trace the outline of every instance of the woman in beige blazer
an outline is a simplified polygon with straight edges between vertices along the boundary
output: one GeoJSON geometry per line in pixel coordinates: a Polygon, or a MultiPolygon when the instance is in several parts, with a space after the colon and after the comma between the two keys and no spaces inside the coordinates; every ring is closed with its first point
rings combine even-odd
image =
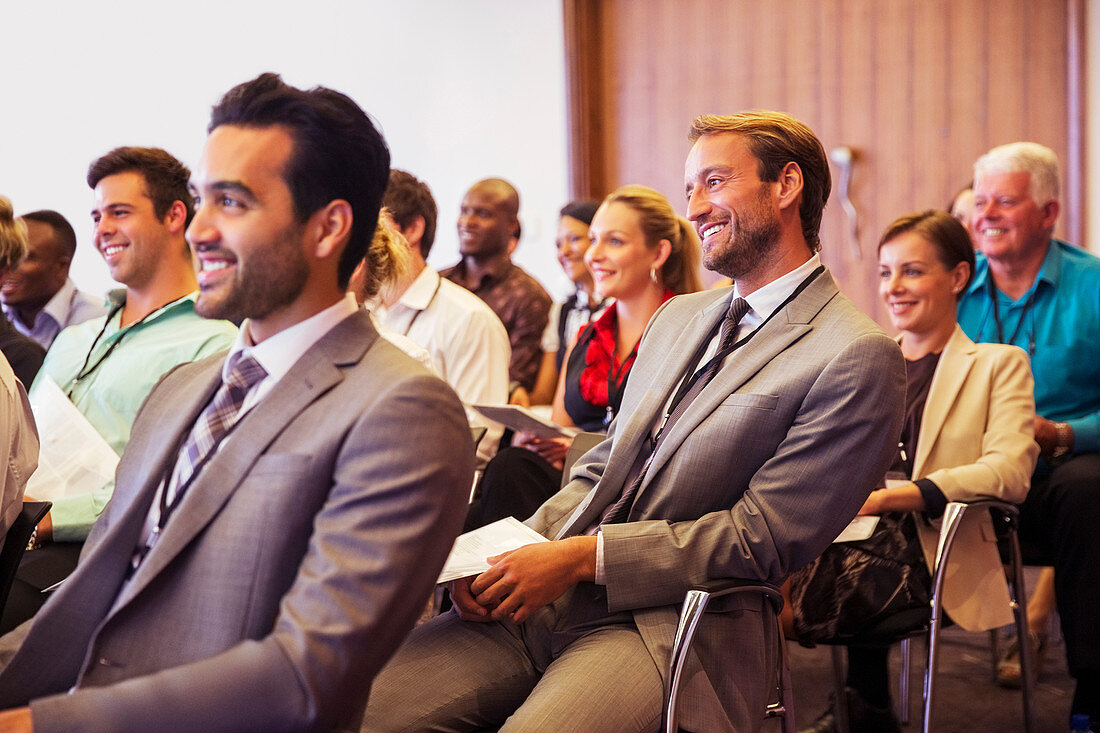
{"type": "MultiPolygon", "coordinates": [[[[971,279],[975,259],[966,230],[947,213],[932,210],[902,217],[888,227],[879,244],[880,291],[906,360],[908,384],[907,411],[902,437],[903,454],[896,466],[912,478],[872,492],[859,513],[914,511],[923,553],[931,570],[939,534],[939,519],[947,502],[990,497],[1016,503],[1024,500],[1039,449],[1033,438],[1033,382],[1026,353],[1015,346],[973,343],[956,324],[956,301],[971,279]]],[[[989,515],[968,515],[959,530],[945,581],[943,608],[958,625],[969,630],[982,630],[1012,623],[1007,587],[989,515]]],[[[899,730],[890,707],[886,647],[850,647],[849,651],[848,700],[852,730],[885,731],[899,730]]],[[[809,731],[826,731],[835,729],[831,711],[826,712],[809,731]]]]}

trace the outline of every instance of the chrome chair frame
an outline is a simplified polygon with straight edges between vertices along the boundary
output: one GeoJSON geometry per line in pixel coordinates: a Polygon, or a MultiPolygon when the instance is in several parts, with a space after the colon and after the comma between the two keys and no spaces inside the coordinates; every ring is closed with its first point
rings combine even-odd
{"type": "Polygon", "coordinates": [[[1009,527],[1008,538],[1012,582],[1009,583],[1010,603],[1014,616],[1020,655],[1022,686],[1022,700],[1025,732],[1032,733],[1035,729],[1035,720],[1032,702],[1034,692],[1032,672],[1034,662],[1029,641],[1026,608],[1026,593],[1023,572],[1023,561],[1017,533],[1019,511],[1017,505],[993,499],[982,499],[973,501],[948,503],[943,518],[935,559],[935,570],[933,574],[931,613],[928,631],[927,657],[923,689],[923,713],[922,730],[926,733],[932,730],[932,714],[934,703],[934,679],[938,654],[938,639],[943,620],[941,601],[946,574],[946,568],[958,529],[966,512],[977,510],[994,510],[1003,516],[1009,527]]]}
{"type": "MultiPolygon", "coordinates": [[[[960,525],[967,512],[994,510],[994,517],[999,512],[1007,523],[1011,570],[1010,605],[1014,615],[1021,657],[1024,728],[1027,733],[1035,731],[1035,720],[1031,702],[1034,694],[1032,671],[1034,661],[1031,657],[1026,614],[1026,594],[1023,575],[1023,563],[1017,533],[1019,512],[1017,505],[994,499],[978,499],[964,502],[948,502],[944,513],[934,561],[929,621],[926,626],[901,639],[901,661],[899,679],[899,718],[903,725],[909,722],[910,647],[913,636],[924,633],[926,640],[926,659],[922,691],[923,720],[921,730],[926,733],[933,730],[932,714],[935,698],[935,673],[939,655],[939,635],[943,625],[942,598],[948,563],[960,525]]],[[[840,646],[833,646],[832,653],[837,700],[844,700],[845,677],[840,646]]],[[[837,728],[840,733],[849,733],[846,706],[837,704],[837,728]]]]}
{"type": "Polygon", "coordinates": [[[769,600],[775,612],[776,642],[778,646],[776,677],[777,702],[769,703],[764,712],[765,718],[780,718],[783,733],[796,733],[792,689],[786,643],[779,617],[784,603],[780,588],[761,581],[731,579],[705,583],[687,592],[681,612],[671,651],[666,684],[663,730],[667,733],[676,733],[678,729],[678,700],[684,667],[701,620],[711,600],[734,594],[751,592],[760,594],[769,600]]]}

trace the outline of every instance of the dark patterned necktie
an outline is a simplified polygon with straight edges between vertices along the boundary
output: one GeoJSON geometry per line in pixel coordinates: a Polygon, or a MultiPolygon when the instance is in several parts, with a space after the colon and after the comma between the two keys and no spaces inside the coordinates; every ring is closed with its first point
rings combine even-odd
{"type": "Polygon", "coordinates": [[[135,572],[157,541],[171,514],[180,503],[195,476],[235,424],[247,393],[267,375],[262,366],[250,356],[243,356],[239,351],[224,380],[198,418],[178,455],[175,475],[178,480],[173,484],[170,473],[163,482],[160,501],[160,512],[157,522],[143,543],[139,543],[131,559],[128,578],[135,572]]]}
{"type": "Polygon", "coordinates": [[[169,497],[168,505],[176,505],[197,471],[205,462],[211,453],[234,425],[248,392],[267,375],[263,367],[250,356],[242,356],[238,353],[238,358],[230,367],[227,375],[211,401],[201,413],[179,455],[178,478],[175,497],[169,497]]]}
{"type": "Polygon", "coordinates": [[[625,521],[629,514],[629,510],[652,461],[661,437],[669,432],[693,401],[718,372],[728,351],[733,345],[740,321],[750,309],[746,299],[738,297],[732,301],[720,327],[718,349],[714,357],[703,367],[705,371],[694,379],[689,389],[668,414],[657,434],[656,439],[649,437],[645,440],[624,483],[626,487],[618,500],[608,507],[602,515],[600,524],[611,524],[625,521]]]}

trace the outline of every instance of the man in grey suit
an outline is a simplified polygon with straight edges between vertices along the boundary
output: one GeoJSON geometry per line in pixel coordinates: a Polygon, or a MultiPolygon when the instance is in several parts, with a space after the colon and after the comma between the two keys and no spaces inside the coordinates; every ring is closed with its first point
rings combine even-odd
{"type": "Polygon", "coordinates": [[[365,113],[347,96],[325,88],[300,91],[267,74],[230,90],[214,109],[202,160],[192,180],[197,209],[187,237],[199,263],[197,311],[205,317],[245,320],[228,358],[218,356],[178,368],[165,377],[145,403],[119,467],[115,495],[92,531],[77,569],[35,618],[0,641],[6,661],[0,683],[1,730],[164,731],[305,731],[357,726],[371,679],[414,624],[462,520],[474,456],[461,404],[447,386],[377,335],[367,314],[345,292],[349,277],[364,255],[369,276],[385,277],[394,252],[371,245],[389,167],[389,149],[365,113]]]}
{"type": "MultiPolygon", "coordinates": [[[[687,212],[702,240],[705,265],[734,279],[734,287],[673,298],[654,316],[643,338],[618,418],[604,442],[580,459],[567,486],[539,509],[527,523],[554,541],[530,545],[492,559],[491,570],[451,586],[457,611],[417,628],[376,680],[363,730],[467,730],[503,723],[503,730],[657,731],[665,670],[680,605],[687,589],[706,580],[737,577],[780,582],[827,547],[858,509],[891,463],[900,430],[905,383],[903,360],[895,343],[841,295],[816,254],[821,213],[831,184],[822,145],[805,125],[782,113],[754,112],[725,117],[709,115],[694,120],[686,169],[687,212]]],[[[759,727],[775,653],[764,641],[773,623],[759,599],[737,599],[707,621],[684,695],[682,726],[691,731],[747,731],[759,727]]]]}

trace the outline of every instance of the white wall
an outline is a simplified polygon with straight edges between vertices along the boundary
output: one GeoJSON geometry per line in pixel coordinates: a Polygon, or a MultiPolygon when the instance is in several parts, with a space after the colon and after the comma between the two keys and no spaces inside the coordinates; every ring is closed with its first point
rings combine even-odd
{"type": "Polygon", "coordinates": [[[60,210],[78,230],[79,246],[72,274],[79,286],[98,293],[112,286],[107,270],[91,245],[90,192],[84,181],[87,165],[118,144],[162,146],[193,167],[202,148],[210,106],[231,86],[264,71],[277,71],[294,86],[327,85],[349,94],[379,122],[390,145],[394,166],[408,169],[431,184],[441,210],[437,240],[430,259],[439,268],[457,261],[455,222],[459,201],[469,183],[495,175],[511,180],[521,193],[524,234],[515,257],[556,295],[565,295],[567,283],[551,254],[558,212],[567,195],[565,72],[561,3],[536,0],[298,0],[197,1],[171,4],[134,0],[94,3],[66,0],[50,3],[4,2],[0,66],[3,76],[0,110],[0,193],[11,197],[18,213],[45,207],[60,210]]]}

